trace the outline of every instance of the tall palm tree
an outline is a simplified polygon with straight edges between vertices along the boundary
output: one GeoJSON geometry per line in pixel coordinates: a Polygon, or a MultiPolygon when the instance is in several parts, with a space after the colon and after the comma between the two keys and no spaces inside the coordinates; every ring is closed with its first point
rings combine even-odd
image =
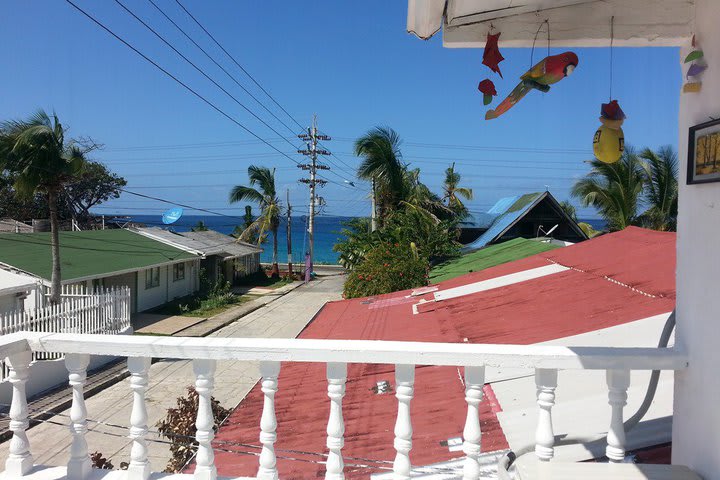
{"type": "Polygon", "coordinates": [[[260,216],[241,233],[240,239],[246,241],[257,236],[258,244],[260,244],[265,232],[269,230],[273,236],[272,276],[279,276],[278,255],[278,232],[282,205],[277,194],[275,182],[275,169],[270,170],[266,167],[252,165],[248,168],[249,186],[238,185],[233,187],[229,195],[229,203],[248,201],[256,203],[260,206],[260,216]]]}
{"type": "Polygon", "coordinates": [[[665,146],[656,151],[646,148],[640,153],[640,157],[645,161],[643,165],[646,173],[645,200],[649,209],[642,215],[643,224],[653,229],[665,231],[674,231],[677,225],[678,203],[678,164],[677,155],[671,146],[665,146]]]}
{"type": "Polygon", "coordinates": [[[608,227],[611,231],[621,230],[637,222],[639,208],[645,183],[645,172],[641,161],[632,149],[627,148],[620,161],[612,164],[607,164],[595,159],[591,161],[592,169],[586,176],[575,183],[571,190],[571,195],[579,199],[582,206],[594,206],[607,223],[608,227]]]}
{"type": "Polygon", "coordinates": [[[363,158],[357,173],[359,178],[374,181],[375,185],[375,199],[377,203],[377,215],[381,227],[386,216],[394,210],[405,196],[406,184],[405,180],[406,166],[403,162],[400,147],[401,141],[399,135],[392,129],[388,127],[375,127],[356,140],[354,148],[355,155],[363,158]]]}
{"type": "Polygon", "coordinates": [[[17,174],[14,188],[19,195],[31,196],[38,192],[47,196],[51,228],[52,273],[50,303],[60,302],[61,286],[61,270],[59,241],[58,196],[63,193],[65,185],[81,172],[86,162],[86,155],[91,148],[84,148],[73,140],[65,142],[65,130],[55,114],[51,117],[41,109],[25,120],[12,120],[0,123],[0,170],[6,170],[17,174]]]}
{"type": "Polygon", "coordinates": [[[420,173],[420,169],[406,169],[404,177],[403,197],[398,204],[406,210],[411,210],[419,214],[421,218],[424,218],[436,224],[443,220],[452,220],[455,212],[449,207],[445,205],[440,197],[429,189],[419,178],[420,173]]]}
{"type": "Polygon", "coordinates": [[[468,214],[467,208],[459,197],[469,200],[473,200],[473,189],[459,186],[461,179],[461,174],[455,171],[455,163],[453,162],[451,166],[446,169],[445,174],[445,178],[443,184],[443,190],[444,194],[443,199],[448,207],[461,217],[466,217],[468,214]]]}

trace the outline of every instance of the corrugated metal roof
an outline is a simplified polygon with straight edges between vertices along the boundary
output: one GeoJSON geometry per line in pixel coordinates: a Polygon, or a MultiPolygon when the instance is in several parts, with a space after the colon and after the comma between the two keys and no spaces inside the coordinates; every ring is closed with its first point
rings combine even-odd
{"type": "Polygon", "coordinates": [[[559,245],[521,238],[517,238],[505,242],[465,254],[460,257],[435,266],[430,273],[430,282],[435,283],[440,282],[497,265],[524,258],[543,252],[559,248],[559,245]]]}
{"type": "Polygon", "coordinates": [[[496,240],[529,211],[535,205],[547,195],[547,192],[540,192],[505,198],[498,201],[487,213],[497,215],[490,227],[477,239],[463,248],[466,250],[476,250],[482,248],[496,240]]]}
{"type": "Polygon", "coordinates": [[[25,291],[33,288],[38,283],[38,279],[33,277],[1,269],[0,270],[0,294],[8,294],[25,291]]]}
{"type": "Polygon", "coordinates": [[[213,254],[207,252],[207,246],[205,243],[197,241],[175,232],[158,227],[137,227],[132,229],[132,231],[137,231],[139,234],[176,247],[195,254],[213,254]]]}
{"type": "Polygon", "coordinates": [[[254,245],[239,241],[233,237],[211,230],[206,231],[184,232],[180,235],[204,243],[211,249],[216,249],[220,252],[224,252],[230,256],[241,256],[250,255],[263,252],[263,249],[254,245]]]}
{"type": "MultiPolygon", "coordinates": [[[[131,231],[119,229],[73,232],[65,231],[59,232],[61,265],[63,282],[105,276],[115,273],[135,270],[157,265],[167,264],[198,257],[181,250],[131,231]]],[[[50,231],[41,233],[16,233],[0,234],[0,262],[45,279],[50,280],[52,267],[50,241],[50,231]]]]}
{"type": "Polygon", "coordinates": [[[188,251],[206,256],[238,257],[262,252],[261,248],[243,242],[239,242],[233,237],[212,230],[191,232],[174,232],[157,227],[143,227],[135,229],[141,234],[147,236],[188,251]]]}
{"type": "MultiPolygon", "coordinates": [[[[303,333],[300,338],[358,339],[515,344],[530,344],[593,331],[672,311],[675,301],[675,234],[629,228],[624,231],[483,270],[440,283],[441,290],[558,263],[571,269],[564,272],[438,303],[431,311],[415,315],[411,306],[422,298],[430,300],[435,296],[432,292],[405,302],[411,290],[381,296],[328,303],[303,333]]],[[[277,460],[281,478],[314,478],[323,474],[322,458],[311,454],[286,454],[283,450],[324,453],[327,418],[325,366],[320,364],[286,363],[281,370],[275,404],[278,422],[277,454],[313,461],[277,460]]],[[[459,368],[420,366],[416,370],[415,395],[410,407],[414,430],[411,457],[414,465],[432,464],[461,456],[462,452],[451,453],[439,442],[462,435],[467,408],[459,368]]],[[[398,403],[393,395],[374,395],[370,389],[381,379],[394,384],[393,365],[352,365],[348,367],[347,393],[343,402],[346,429],[343,453],[348,464],[371,464],[365,460],[353,460],[349,457],[391,462],[393,458],[393,428],[398,403]]],[[[257,384],[220,430],[215,439],[222,441],[253,442],[258,438],[263,396],[257,384]]],[[[495,414],[503,407],[497,404],[491,387],[486,384],[481,410],[482,448],[484,452],[507,448],[507,442],[495,414]]],[[[257,458],[217,451],[216,462],[220,476],[253,476],[257,471],[257,458]]],[[[369,478],[370,473],[381,471],[372,467],[346,467],[346,478],[369,478]]]]}

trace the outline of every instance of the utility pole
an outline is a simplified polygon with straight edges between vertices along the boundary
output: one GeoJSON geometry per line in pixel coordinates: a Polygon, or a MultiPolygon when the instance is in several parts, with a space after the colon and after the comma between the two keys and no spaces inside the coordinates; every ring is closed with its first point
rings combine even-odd
{"type": "Polygon", "coordinates": [[[292,252],[291,229],[292,222],[291,217],[291,211],[292,209],[290,203],[289,189],[286,190],[287,200],[287,228],[286,232],[287,242],[288,264],[288,275],[292,277],[293,273],[292,260],[292,252]]]}
{"type": "Polygon", "coordinates": [[[376,231],[377,227],[376,210],[376,190],[375,179],[373,176],[372,181],[372,191],[371,196],[372,194],[371,203],[371,230],[372,232],[376,231]]]}
{"type": "Polygon", "coordinates": [[[315,209],[317,202],[316,191],[316,187],[325,185],[327,181],[317,178],[317,170],[330,170],[329,166],[317,162],[318,155],[329,155],[330,152],[318,147],[318,140],[328,141],[332,139],[326,135],[319,135],[317,127],[317,116],[314,114],[313,119],[312,127],[308,128],[307,133],[298,135],[298,137],[306,142],[307,148],[303,150],[298,150],[299,153],[310,157],[310,164],[299,164],[298,167],[302,169],[310,172],[310,178],[303,178],[299,180],[302,183],[308,184],[310,189],[310,198],[309,211],[308,230],[310,265],[310,270],[312,273],[314,254],[314,224],[316,214],[315,209]]]}

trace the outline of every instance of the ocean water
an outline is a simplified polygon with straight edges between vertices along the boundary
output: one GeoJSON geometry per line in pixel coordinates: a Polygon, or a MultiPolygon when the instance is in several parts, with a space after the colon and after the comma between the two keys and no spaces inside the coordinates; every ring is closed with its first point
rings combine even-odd
{"type": "MultiPolygon", "coordinates": [[[[333,245],[343,237],[339,233],[343,227],[342,222],[348,221],[352,217],[328,216],[316,216],[315,227],[315,263],[336,264],[338,260],[338,254],[333,251],[333,245]]],[[[208,228],[226,234],[231,233],[240,220],[235,223],[235,219],[221,216],[197,215],[185,215],[171,226],[174,231],[181,232],[188,231],[200,221],[203,221],[208,228]]],[[[293,262],[302,262],[308,247],[307,228],[307,216],[292,217],[291,230],[293,262]]],[[[278,262],[283,263],[287,262],[286,217],[282,218],[278,234],[278,262]]],[[[152,215],[128,215],[134,222],[143,223],[149,226],[156,226],[167,227],[162,224],[160,216],[152,215]]],[[[268,241],[263,245],[264,250],[261,256],[261,261],[269,263],[272,259],[272,234],[268,234],[268,241]]],[[[597,230],[602,230],[605,226],[605,221],[598,219],[580,219],[579,221],[588,223],[597,230]]]]}
{"type": "MultiPolygon", "coordinates": [[[[350,217],[328,216],[316,216],[314,242],[315,263],[336,264],[338,260],[338,254],[332,250],[333,246],[341,237],[339,233],[343,227],[341,223],[350,219],[350,217]]],[[[221,216],[199,215],[184,215],[177,222],[170,226],[174,231],[181,232],[188,231],[201,220],[208,228],[229,235],[242,220],[221,216]]],[[[307,230],[307,216],[294,216],[291,220],[291,233],[293,262],[304,262],[305,253],[308,247],[307,230]]],[[[278,234],[278,262],[287,263],[287,251],[286,218],[282,218],[278,234]]],[[[128,215],[134,222],[143,223],[149,226],[168,227],[163,225],[159,215],[128,215]]],[[[261,256],[261,262],[270,262],[272,258],[272,234],[270,233],[266,242],[262,245],[264,250],[261,256]]]]}

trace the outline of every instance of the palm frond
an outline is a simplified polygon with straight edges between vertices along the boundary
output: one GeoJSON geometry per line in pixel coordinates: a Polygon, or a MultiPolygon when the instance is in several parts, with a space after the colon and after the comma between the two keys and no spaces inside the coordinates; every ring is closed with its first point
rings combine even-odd
{"type": "Polygon", "coordinates": [[[254,202],[259,204],[263,203],[265,197],[261,193],[255,189],[247,186],[237,185],[231,189],[228,200],[231,203],[236,203],[246,201],[254,202]]]}

